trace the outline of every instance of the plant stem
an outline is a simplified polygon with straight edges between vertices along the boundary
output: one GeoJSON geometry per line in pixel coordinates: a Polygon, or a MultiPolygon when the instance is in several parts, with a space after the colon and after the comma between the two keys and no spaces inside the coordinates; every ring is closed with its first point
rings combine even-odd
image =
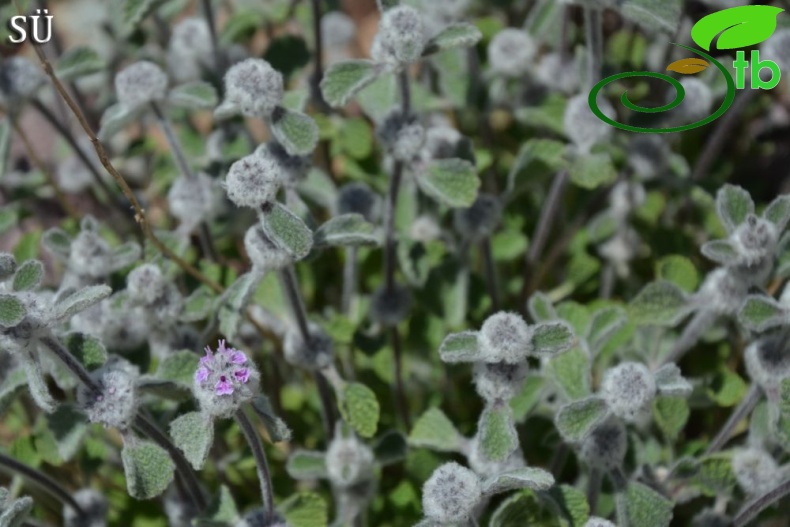
{"type": "Polygon", "coordinates": [[[754,410],[761,398],[761,389],[756,385],[752,385],[738,405],[733,411],[729,418],[709,445],[705,451],[705,455],[713,454],[722,448],[729,439],[735,427],[754,410]]]}
{"type": "Polygon", "coordinates": [[[356,292],[357,284],[357,249],[354,247],[348,247],[345,252],[345,258],[343,274],[343,287],[341,303],[341,309],[344,314],[349,316],[351,312],[351,305],[356,292]]]}
{"type": "Polygon", "coordinates": [[[262,502],[267,515],[268,519],[274,519],[274,503],[271,478],[265,450],[259,435],[250,420],[248,416],[243,409],[239,409],[235,414],[235,418],[241,429],[252,451],[256,463],[261,490],[262,502]]]}
{"type": "Polygon", "coordinates": [[[322,95],[320,88],[320,84],[323,77],[323,39],[321,19],[322,19],[321,0],[311,0],[313,25],[313,30],[315,45],[315,59],[314,70],[310,78],[312,101],[324,112],[328,111],[329,107],[322,95]]]}
{"type": "Polygon", "coordinates": [[[587,489],[587,498],[589,505],[590,515],[594,516],[596,512],[598,499],[600,494],[603,475],[600,469],[593,469],[590,471],[587,489]]]}
{"type": "Polygon", "coordinates": [[[395,376],[395,388],[398,408],[403,423],[407,430],[411,430],[410,416],[408,406],[408,401],[405,392],[403,380],[402,363],[402,345],[400,335],[397,326],[394,326],[390,329],[394,356],[395,376]]]}
{"type": "Polygon", "coordinates": [[[213,10],[211,0],[202,0],[202,9],[209,30],[212,49],[212,53],[214,58],[214,65],[217,73],[222,74],[224,70],[224,62],[219,47],[213,10]]]}
{"type": "Polygon", "coordinates": [[[327,440],[331,440],[334,436],[334,424],[336,419],[334,413],[334,405],[332,397],[332,391],[324,375],[320,372],[314,371],[312,374],[317,387],[322,410],[322,422],[327,440]]]}
{"type": "Polygon", "coordinates": [[[772,490],[748,502],[737,514],[733,520],[733,527],[744,527],[764,510],[786,496],[790,495],[790,479],[787,479],[772,490]]]}
{"type": "Polygon", "coordinates": [[[585,22],[586,40],[588,51],[588,83],[590,87],[594,86],[600,79],[601,74],[603,51],[602,14],[600,10],[594,7],[585,7],[585,22]]]}
{"type": "Polygon", "coordinates": [[[496,271],[496,269],[492,253],[491,241],[490,237],[485,237],[480,243],[488,291],[492,304],[492,311],[497,313],[500,309],[500,301],[496,271]]]}
{"type": "Polygon", "coordinates": [[[676,363],[680,361],[685,355],[697,342],[715,321],[716,315],[707,310],[702,310],[697,312],[691,320],[686,326],[667,357],[663,360],[662,364],[676,363]]]}
{"type": "Polygon", "coordinates": [[[34,468],[22,463],[11,457],[4,454],[0,453],[0,466],[4,466],[11,470],[20,474],[39,485],[42,488],[65,505],[75,510],[80,517],[86,517],[86,512],[76,501],[67,490],[63,487],[55,480],[46,474],[34,468]]]}

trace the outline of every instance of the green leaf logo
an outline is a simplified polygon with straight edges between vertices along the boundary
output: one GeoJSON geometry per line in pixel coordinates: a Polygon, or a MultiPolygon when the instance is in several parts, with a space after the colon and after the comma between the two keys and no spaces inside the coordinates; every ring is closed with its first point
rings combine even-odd
{"type": "Polygon", "coordinates": [[[769,6],[761,5],[757,6],[746,6],[731,8],[708,15],[695,24],[691,32],[691,36],[695,43],[709,52],[715,38],[720,35],[716,44],[719,50],[748,47],[762,42],[771,37],[777,26],[776,17],[785,9],[769,6]]]}

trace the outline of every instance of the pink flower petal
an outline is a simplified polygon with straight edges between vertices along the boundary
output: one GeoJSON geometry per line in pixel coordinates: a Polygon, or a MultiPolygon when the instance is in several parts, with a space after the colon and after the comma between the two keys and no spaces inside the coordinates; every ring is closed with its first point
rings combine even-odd
{"type": "Polygon", "coordinates": [[[195,374],[195,378],[197,382],[201,383],[205,382],[208,378],[209,374],[209,370],[206,367],[202,366],[197,369],[197,370],[195,374]]]}
{"type": "Polygon", "coordinates": [[[250,375],[249,369],[245,368],[241,368],[241,369],[234,371],[234,375],[237,380],[242,383],[247,383],[249,379],[250,375]]]}
{"type": "Polygon", "coordinates": [[[228,395],[232,394],[234,390],[232,385],[225,376],[221,376],[220,380],[216,383],[215,387],[215,391],[217,395],[228,395]]]}
{"type": "Polygon", "coordinates": [[[227,351],[226,346],[226,342],[223,338],[218,341],[218,346],[217,351],[221,353],[225,353],[227,351]]]}
{"type": "Polygon", "coordinates": [[[231,349],[230,352],[230,362],[233,364],[244,364],[248,361],[245,353],[239,350],[231,349]]]}

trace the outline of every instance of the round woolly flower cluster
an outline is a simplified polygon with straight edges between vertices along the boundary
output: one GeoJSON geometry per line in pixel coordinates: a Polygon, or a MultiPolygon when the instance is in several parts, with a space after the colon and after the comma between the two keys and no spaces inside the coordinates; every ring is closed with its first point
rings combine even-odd
{"type": "Polygon", "coordinates": [[[490,236],[499,224],[502,214],[502,206],[499,200],[496,196],[485,193],[480,193],[471,207],[467,208],[456,209],[454,216],[454,227],[461,234],[472,241],[479,241],[490,236]]]}
{"type": "Polygon", "coordinates": [[[104,277],[111,273],[112,259],[112,251],[108,243],[98,234],[96,225],[91,218],[90,222],[84,221],[80,232],[71,243],[68,264],[68,268],[75,274],[95,279],[104,277]]]}
{"type": "Polygon", "coordinates": [[[414,8],[407,6],[399,6],[387,10],[383,13],[378,30],[372,45],[371,54],[375,60],[395,65],[408,64],[415,62],[421,57],[426,43],[426,34],[421,15],[414,8]]]}
{"type": "Polygon", "coordinates": [[[624,420],[633,421],[646,412],[656,395],[657,389],[653,375],[644,364],[632,362],[624,362],[606,371],[601,386],[602,394],[608,406],[613,413],[624,420]]]}
{"type": "Polygon", "coordinates": [[[533,40],[525,31],[513,28],[505,28],[492,38],[488,48],[488,60],[493,72],[508,77],[519,77],[527,72],[536,53],[537,47],[533,40]]]}
{"type": "Polygon", "coordinates": [[[211,42],[210,29],[204,18],[190,17],[183,20],[174,26],[168,46],[167,59],[168,68],[176,80],[183,82],[200,79],[202,69],[213,66],[213,53],[211,42]]]}
{"type": "Polygon", "coordinates": [[[522,361],[516,364],[479,362],[475,364],[473,372],[473,380],[477,393],[488,402],[507,401],[516,396],[519,392],[527,375],[528,367],[526,361],[522,361]]]}
{"type": "Polygon", "coordinates": [[[510,364],[516,364],[524,360],[529,353],[532,333],[528,325],[518,313],[498,312],[486,319],[478,334],[478,344],[486,362],[491,363],[504,362],[510,364]]]}
{"type": "Polygon", "coordinates": [[[149,61],[139,61],[128,66],[117,74],[115,78],[115,88],[119,102],[128,108],[135,109],[151,102],[165,99],[168,82],[167,75],[159,66],[149,61]]]}
{"type": "MultiPolygon", "coordinates": [[[[611,137],[614,128],[601,120],[594,114],[585,95],[578,95],[569,99],[564,115],[564,127],[565,133],[571,140],[582,154],[587,154],[596,143],[605,142],[611,137]]],[[[598,107],[605,115],[611,118],[615,117],[615,111],[611,104],[603,98],[599,98],[598,107]]]]}
{"type": "Polygon", "coordinates": [[[36,91],[45,83],[46,77],[39,67],[23,57],[15,56],[4,58],[0,67],[0,104],[10,109],[22,101],[35,95],[36,91]]]}
{"type": "Polygon", "coordinates": [[[780,386],[785,379],[790,379],[790,349],[785,339],[777,335],[772,335],[753,342],[745,349],[744,356],[746,368],[750,378],[764,390],[770,398],[778,397],[780,386]]]}
{"type": "Polygon", "coordinates": [[[339,189],[337,200],[337,210],[338,214],[343,214],[356,213],[362,215],[366,220],[371,221],[375,218],[375,214],[378,201],[376,196],[367,184],[360,182],[353,182],[345,185],[339,189]]]}
{"type": "Polygon", "coordinates": [[[768,276],[772,267],[777,246],[778,236],[777,230],[774,224],[753,214],[749,214],[746,219],[730,236],[730,240],[739,256],[737,266],[739,271],[752,278],[750,282],[754,284],[761,284],[768,276]]]}
{"type": "Polygon", "coordinates": [[[275,141],[269,141],[256,148],[255,155],[259,155],[265,159],[271,159],[278,163],[280,170],[280,178],[283,184],[290,188],[294,187],[305,178],[312,164],[311,157],[307,156],[290,155],[282,145],[275,141]]]}
{"type": "Polygon", "coordinates": [[[100,389],[98,393],[85,385],[81,385],[77,393],[79,406],[86,414],[90,422],[102,424],[106,427],[113,427],[124,431],[131,426],[137,412],[138,404],[135,385],[139,375],[138,368],[122,358],[115,358],[90,374],[100,389]]]}
{"type": "Polygon", "coordinates": [[[127,291],[132,304],[144,307],[146,316],[150,322],[159,327],[164,327],[171,323],[181,314],[184,304],[184,300],[175,284],[168,282],[158,267],[153,264],[144,264],[131,271],[127,277],[127,291]]]}
{"type": "Polygon", "coordinates": [[[406,117],[399,111],[394,111],[378,127],[376,134],[379,141],[396,160],[408,162],[414,159],[419,153],[425,142],[425,130],[415,117],[406,117]]]}
{"type": "Polygon", "coordinates": [[[605,422],[596,427],[582,443],[580,451],[581,457],[592,467],[608,471],[621,466],[624,460],[627,448],[627,437],[625,428],[619,420],[610,418],[605,422]]]}
{"type": "Polygon", "coordinates": [[[332,11],[325,14],[321,19],[321,26],[324,45],[328,48],[332,49],[345,46],[356,36],[356,28],[353,20],[347,15],[340,11],[332,11]]]}
{"type": "Polygon", "coordinates": [[[225,103],[235,106],[244,116],[268,118],[274,110],[282,101],[284,93],[283,76],[265,60],[256,58],[249,58],[234,65],[228,70],[224,78],[225,86],[225,103]]]}
{"type": "Polygon", "coordinates": [[[350,487],[373,478],[374,454],[370,448],[353,436],[349,437],[336,436],[330,443],[325,456],[328,477],[332,484],[338,487],[345,488],[350,487]]]}
{"type": "Polygon", "coordinates": [[[168,192],[167,197],[170,213],[185,225],[191,228],[212,216],[216,209],[217,205],[214,183],[210,176],[201,172],[195,177],[180,177],[175,180],[168,192]]]}
{"type": "Polygon", "coordinates": [[[749,495],[761,495],[775,488],[783,480],[783,473],[773,458],[763,450],[754,448],[749,448],[736,451],[731,460],[733,472],[739,485],[749,495]]]}
{"type": "Polygon", "coordinates": [[[310,370],[319,370],[330,365],[334,356],[334,351],[331,337],[317,324],[310,322],[308,328],[310,341],[306,343],[299,331],[291,330],[287,332],[283,344],[284,356],[289,363],[310,370]]]}
{"type": "Polygon", "coordinates": [[[479,477],[469,469],[454,462],[449,462],[438,467],[424,485],[422,500],[424,515],[429,519],[439,523],[460,522],[467,520],[482,497],[481,483],[479,477]]]}
{"type": "Polygon", "coordinates": [[[250,361],[245,353],[234,348],[226,346],[225,340],[220,340],[216,352],[212,352],[209,346],[204,347],[206,354],[200,360],[194,378],[194,391],[202,410],[212,417],[230,417],[244,403],[251,400],[259,393],[259,373],[255,365],[250,361]]]}
{"type": "Polygon", "coordinates": [[[275,199],[283,178],[283,173],[280,163],[268,150],[264,150],[242,158],[231,165],[228,175],[223,183],[228,197],[237,207],[244,207],[257,208],[275,199]]]}
{"type": "Polygon", "coordinates": [[[293,257],[288,253],[273,243],[265,233],[261,224],[257,223],[251,227],[247,231],[244,238],[244,243],[246,251],[254,267],[262,272],[274,271],[282,269],[293,263],[293,257]]]}

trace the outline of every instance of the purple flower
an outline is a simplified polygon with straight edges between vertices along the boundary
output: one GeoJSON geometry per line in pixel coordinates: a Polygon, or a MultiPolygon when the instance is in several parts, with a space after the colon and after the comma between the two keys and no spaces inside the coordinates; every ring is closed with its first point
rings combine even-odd
{"type": "Polygon", "coordinates": [[[201,363],[201,365],[196,372],[195,377],[196,381],[200,383],[204,383],[208,379],[209,375],[209,370],[206,366],[201,363]]]}
{"type": "Polygon", "coordinates": [[[242,368],[236,371],[235,370],[234,375],[237,380],[242,383],[247,383],[248,379],[249,381],[250,374],[249,370],[246,368],[242,368]]]}
{"type": "Polygon", "coordinates": [[[229,395],[233,393],[234,389],[231,383],[225,375],[221,375],[215,386],[215,391],[217,395],[229,395]]]}
{"type": "Polygon", "coordinates": [[[244,364],[248,361],[245,353],[239,350],[231,349],[230,352],[230,362],[233,364],[244,364]]]}

